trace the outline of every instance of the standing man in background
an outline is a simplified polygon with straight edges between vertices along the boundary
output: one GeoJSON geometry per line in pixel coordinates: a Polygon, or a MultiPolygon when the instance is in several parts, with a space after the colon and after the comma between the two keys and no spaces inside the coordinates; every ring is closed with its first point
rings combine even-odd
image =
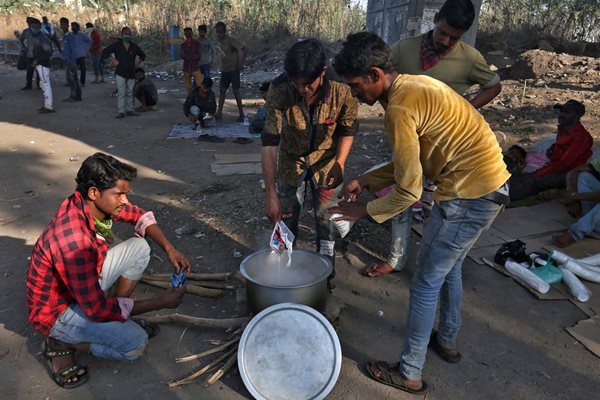
{"type": "Polygon", "coordinates": [[[197,87],[202,83],[202,75],[200,71],[201,47],[201,43],[193,38],[193,28],[186,27],[184,30],[185,41],[180,45],[180,55],[183,60],[183,77],[187,95],[192,91],[192,76],[197,87]]]}
{"type": "Polygon", "coordinates": [[[44,105],[37,110],[41,114],[46,114],[55,112],[53,108],[53,97],[50,80],[50,60],[52,53],[52,44],[49,38],[43,33],[42,33],[40,21],[36,19],[31,19],[30,27],[32,34],[30,41],[30,45],[32,46],[33,54],[32,65],[35,69],[40,80],[40,86],[44,95],[44,105]]]}
{"type": "Polygon", "coordinates": [[[227,35],[225,22],[218,22],[215,26],[215,31],[219,46],[219,51],[221,58],[221,72],[220,89],[218,109],[214,117],[218,120],[222,119],[222,114],[226,93],[231,84],[239,112],[238,122],[243,122],[244,116],[240,92],[240,75],[246,56],[246,46],[234,37],[227,35]]]}
{"type": "Polygon", "coordinates": [[[127,27],[123,27],[121,33],[121,40],[114,42],[103,50],[102,55],[102,59],[109,58],[111,62],[116,68],[117,101],[118,113],[115,118],[120,119],[126,116],[139,116],[134,110],[133,99],[133,92],[135,84],[134,73],[136,66],[146,58],[145,54],[137,44],[131,41],[132,35],[131,29],[127,27]]]}
{"type": "Polygon", "coordinates": [[[210,78],[211,76],[211,65],[214,59],[215,51],[214,45],[212,41],[207,38],[207,25],[198,25],[198,40],[201,45],[201,49],[200,70],[203,76],[210,78]]]}
{"type": "Polygon", "coordinates": [[[93,24],[88,22],[86,25],[86,30],[90,30],[89,36],[90,36],[92,42],[89,51],[94,71],[95,79],[92,83],[104,83],[104,78],[102,58],[102,46],[103,44],[101,35],[99,31],[95,28],[93,24]]]}

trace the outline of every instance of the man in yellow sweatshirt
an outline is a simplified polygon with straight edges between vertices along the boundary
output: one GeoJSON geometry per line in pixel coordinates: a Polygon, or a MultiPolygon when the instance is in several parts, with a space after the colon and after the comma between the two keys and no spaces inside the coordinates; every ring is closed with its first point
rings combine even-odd
{"type": "Polygon", "coordinates": [[[420,252],[410,291],[410,304],[406,323],[404,344],[399,363],[390,364],[379,361],[368,362],[367,371],[376,380],[408,392],[420,394],[427,391],[427,386],[421,377],[428,345],[447,362],[459,362],[461,357],[455,346],[461,324],[460,313],[462,293],[461,269],[464,258],[481,233],[488,228],[509,200],[507,181],[510,176],[503,161],[500,146],[486,121],[466,100],[444,84],[429,77],[397,74],[389,61],[389,50],[384,41],[375,34],[363,32],[349,35],[340,53],[336,56],[334,67],[361,102],[372,105],[378,101],[386,102],[385,127],[392,149],[393,162],[348,182],[341,192],[346,199],[328,211],[345,215],[340,218],[349,220],[369,217],[379,224],[402,212],[421,197],[423,176],[438,186],[434,194],[435,203],[422,238],[420,252]],[[394,184],[389,194],[365,204],[355,200],[364,189],[375,192],[394,184]],[[433,331],[438,296],[440,296],[440,330],[433,331]]]}

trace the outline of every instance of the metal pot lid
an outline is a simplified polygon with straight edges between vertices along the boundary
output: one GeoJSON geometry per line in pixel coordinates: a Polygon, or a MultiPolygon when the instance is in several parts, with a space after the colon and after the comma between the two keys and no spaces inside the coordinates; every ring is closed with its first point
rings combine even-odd
{"type": "Polygon", "coordinates": [[[250,393],[258,400],[313,400],[324,399],[334,387],[341,369],[342,356],[340,342],[331,324],[317,311],[307,306],[293,303],[282,303],[267,308],[254,317],[246,327],[240,340],[238,352],[238,365],[243,382],[250,393]]]}

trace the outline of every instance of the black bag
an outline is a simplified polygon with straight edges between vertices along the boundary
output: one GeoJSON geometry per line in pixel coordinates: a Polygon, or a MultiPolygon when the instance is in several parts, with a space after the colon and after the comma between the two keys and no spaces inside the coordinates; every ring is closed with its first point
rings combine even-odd
{"type": "Polygon", "coordinates": [[[17,65],[17,69],[20,70],[26,70],[27,68],[28,59],[27,58],[26,53],[22,52],[20,53],[17,65]]]}
{"type": "Polygon", "coordinates": [[[525,243],[519,240],[515,240],[504,244],[500,247],[495,255],[494,260],[496,264],[504,265],[507,260],[510,259],[518,263],[524,262],[529,260],[526,253],[526,247],[525,243]]]}

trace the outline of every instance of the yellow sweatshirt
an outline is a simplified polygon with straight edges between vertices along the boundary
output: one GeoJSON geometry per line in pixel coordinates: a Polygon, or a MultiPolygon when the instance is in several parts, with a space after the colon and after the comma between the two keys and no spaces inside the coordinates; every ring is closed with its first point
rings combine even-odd
{"type": "Polygon", "coordinates": [[[367,203],[367,211],[374,220],[381,223],[400,213],[420,199],[423,175],[438,186],[433,196],[435,200],[472,199],[480,197],[500,188],[510,177],[502,158],[501,149],[494,134],[485,120],[465,99],[443,83],[427,76],[399,75],[391,85],[385,117],[385,129],[392,147],[393,162],[363,175],[364,182],[373,193],[393,184],[393,189],[388,195],[367,203]]]}

